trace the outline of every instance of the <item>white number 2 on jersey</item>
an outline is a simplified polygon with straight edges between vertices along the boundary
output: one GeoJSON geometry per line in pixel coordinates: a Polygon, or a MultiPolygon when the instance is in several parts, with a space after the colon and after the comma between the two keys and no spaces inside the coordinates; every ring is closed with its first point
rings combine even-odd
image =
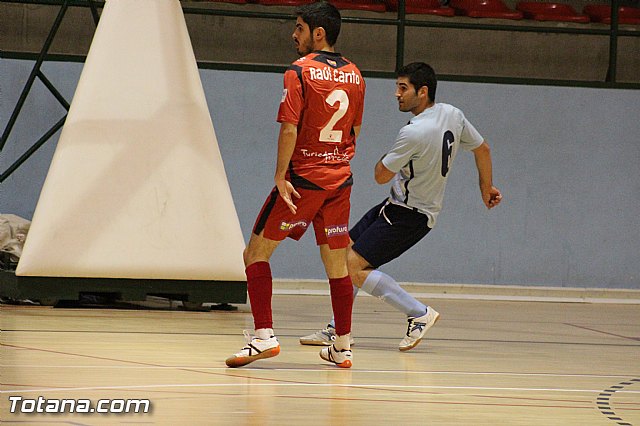
{"type": "Polygon", "coordinates": [[[337,101],[339,103],[339,107],[332,116],[330,120],[320,132],[319,140],[322,142],[335,143],[341,143],[343,132],[340,130],[333,130],[333,128],[338,121],[346,114],[349,104],[349,99],[347,93],[341,89],[333,90],[326,99],[326,103],[333,107],[337,101]]]}

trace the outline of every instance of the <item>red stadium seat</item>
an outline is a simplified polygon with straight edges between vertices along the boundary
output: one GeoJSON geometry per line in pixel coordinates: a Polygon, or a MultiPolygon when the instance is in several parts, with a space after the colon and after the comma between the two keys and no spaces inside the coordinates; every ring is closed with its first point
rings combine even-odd
{"type": "Polygon", "coordinates": [[[510,9],[500,0],[451,0],[450,5],[456,10],[456,14],[477,18],[493,18],[518,20],[523,18],[523,13],[519,11],[514,11],[510,9]]]}
{"type": "MultiPolygon", "coordinates": [[[[611,6],[606,4],[591,4],[584,7],[583,12],[590,17],[593,22],[599,22],[609,24],[611,23],[611,6]]],[[[640,24],[640,9],[631,7],[621,6],[618,10],[618,22],[621,24],[640,24]]]]}
{"type": "Polygon", "coordinates": [[[559,21],[564,22],[587,23],[590,21],[589,16],[578,14],[572,6],[562,3],[544,3],[529,1],[521,1],[516,5],[516,9],[523,12],[525,18],[540,21],[559,21]]]}
{"type": "Polygon", "coordinates": [[[362,10],[378,12],[385,12],[386,10],[385,4],[378,0],[339,0],[335,1],[331,0],[329,1],[339,9],[358,10],[362,10]]]}
{"type": "MultiPolygon", "coordinates": [[[[455,16],[455,10],[446,6],[442,6],[438,0],[405,0],[405,12],[408,14],[426,14],[444,16],[455,16]]],[[[391,11],[398,11],[398,0],[386,0],[387,9],[391,11]]]]}

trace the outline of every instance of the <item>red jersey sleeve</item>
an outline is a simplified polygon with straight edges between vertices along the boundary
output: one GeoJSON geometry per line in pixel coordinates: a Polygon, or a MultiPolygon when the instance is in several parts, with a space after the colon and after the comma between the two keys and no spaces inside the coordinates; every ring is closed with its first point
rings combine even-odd
{"type": "Polygon", "coordinates": [[[287,70],[284,75],[284,88],[277,118],[277,121],[281,123],[285,122],[298,125],[304,105],[303,90],[301,78],[302,69],[299,67],[294,65],[287,70]]]}

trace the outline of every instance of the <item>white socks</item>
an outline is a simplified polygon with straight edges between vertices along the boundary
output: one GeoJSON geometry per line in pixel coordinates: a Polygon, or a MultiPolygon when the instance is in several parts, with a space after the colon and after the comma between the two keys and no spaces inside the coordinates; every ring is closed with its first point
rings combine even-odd
{"type": "MultiPolygon", "coordinates": [[[[365,280],[361,288],[367,293],[380,299],[389,304],[409,317],[419,317],[425,315],[427,311],[427,307],[413,297],[407,292],[390,276],[378,270],[372,270],[365,280]]],[[[354,301],[358,291],[358,287],[354,285],[354,301]]],[[[335,328],[335,322],[333,317],[329,325],[335,328]]]]}
{"type": "Polygon", "coordinates": [[[409,317],[419,317],[425,315],[427,310],[426,306],[414,298],[407,292],[391,277],[377,270],[374,270],[369,273],[361,288],[368,293],[384,301],[404,313],[409,317]]]}
{"type": "Polygon", "coordinates": [[[336,338],[334,342],[334,345],[337,350],[350,349],[350,333],[342,336],[336,336],[336,338]]]}
{"type": "Polygon", "coordinates": [[[257,337],[262,340],[268,340],[271,336],[275,336],[274,335],[273,329],[269,328],[263,328],[259,329],[256,329],[254,335],[256,337],[257,337]]]}

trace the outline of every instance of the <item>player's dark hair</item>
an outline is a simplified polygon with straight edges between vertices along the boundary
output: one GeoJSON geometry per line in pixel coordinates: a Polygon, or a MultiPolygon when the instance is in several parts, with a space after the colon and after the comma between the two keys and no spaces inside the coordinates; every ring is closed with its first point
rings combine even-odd
{"type": "Polygon", "coordinates": [[[397,77],[408,77],[410,83],[414,86],[416,93],[423,86],[427,86],[428,90],[428,96],[431,102],[435,102],[435,98],[437,85],[437,78],[435,72],[431,66],[422,62],[412,62],[400,68],[397,73],[397,77]]]}
{"type": "Polygon", "coordinates": [[[316,28],[322,27],[325,30],[327,43],[332,46],[336,43],[341,27],[341,15],[337,8],[333,5],[325,1],[320,1],[303,5],[297,8],[295,12],[296,16],[301,17],[304,22],[309,26],[311,33],[316,28]]]}

